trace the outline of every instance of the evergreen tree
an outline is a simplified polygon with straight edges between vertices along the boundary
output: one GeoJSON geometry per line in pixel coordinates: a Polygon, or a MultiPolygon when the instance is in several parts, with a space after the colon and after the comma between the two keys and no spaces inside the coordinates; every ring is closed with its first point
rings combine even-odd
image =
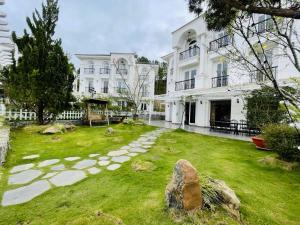
{"type": "Polygon", "coordinates": [[[36,111],[39,124],[43,124],[46,118],[54,118],[57,114],[70,107],[70,102],[75,100],[72,94],[72,90],[73,82],[75,78],[73,73],[74,69],[73,65],[69,63],[69,59],[62,49],[62,43],[60,39],[54,39],[55,29],[59,13],[58,0],[47,0],[46,4],[42,6],[42,11],[41,15],[36,9],[31,18],[27,18],[27,23],[30,30],[29,34],[25,28],[23,37],[18,37],[14,31],[12,35],[14,43],[16,44],[21,55],[17,62],[13,61],[13,65],[7,68],[2,71],[2,78],[5,90],[11,101],[20,107],[36,111]]]}

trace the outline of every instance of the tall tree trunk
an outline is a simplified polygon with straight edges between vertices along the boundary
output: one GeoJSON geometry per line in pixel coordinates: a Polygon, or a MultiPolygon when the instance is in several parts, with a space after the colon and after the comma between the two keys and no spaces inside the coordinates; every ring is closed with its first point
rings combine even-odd
{"type": "Polygon", "coordinates": [[[37,114],[37,118],[38,124],[43,125],[44,123],[44,108],[43,104],[38,104],[37,114]]]}

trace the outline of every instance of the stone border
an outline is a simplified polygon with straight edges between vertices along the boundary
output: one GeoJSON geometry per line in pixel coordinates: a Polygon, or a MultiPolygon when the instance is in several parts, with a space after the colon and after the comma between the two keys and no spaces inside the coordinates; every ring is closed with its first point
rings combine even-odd
{"type": "Polygon", "coordinates": [[[10,146],[9,144],[10,130],[9,128],[2,128],[0,131],[0,166],[3,166],[4,162],[5,164],[7,154],[10,146]]]}

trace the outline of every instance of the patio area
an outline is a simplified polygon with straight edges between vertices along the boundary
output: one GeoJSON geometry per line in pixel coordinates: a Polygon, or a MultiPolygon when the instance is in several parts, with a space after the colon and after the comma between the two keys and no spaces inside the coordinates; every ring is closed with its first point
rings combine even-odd
{"type": "MultiPolygon", "coordinates": [[[[211,136],[227,138],[237,140],[239,140],[251,142],[251,137],[250,137],[246,135],[238,135],[231,133],[219,132],[210,130],[210,128],[195,126],[188,125],[184,125],[184,130],[191,132],[207,135],[211,136]]],[[[172,129],[178,129],[180,125],[165,121],[161,120],[155,120],[150,122],[152,126],[167,128],[172,129]]]]}

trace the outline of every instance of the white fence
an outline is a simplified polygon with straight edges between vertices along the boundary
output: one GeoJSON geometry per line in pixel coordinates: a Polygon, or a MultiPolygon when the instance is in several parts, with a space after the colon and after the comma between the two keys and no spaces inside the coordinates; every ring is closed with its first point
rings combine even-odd
{"type": "MultiPolygon", "coordinates": [[[[37,119],[36,113],[34,112],[23,110],[22,109],[18,111],[12,111],[10,110],[5,112],[5,119],[11,121],[33,121],[37,119]]],[[[58,120],[78,120],[83,118],[84,112],[82,111],[64,111],[64,112],[60,114],[55,118],[58,120]]]]}
{"type": "MultiPolygon", "coordinates": [[[[3,112],[3,115],[5,115],[5,119],[9,121],[33,121],[37,119],[36,113],[31,111],[22,110],[16,111],[8,110],[10,111],[3,112]]],[[[64,112],[60,114],[55,118],[58,120],[80,120],[82,119],[84,115],[84,111],[64,111],[64,112]]],[[[96,111],[95,112],[100,114],[104,114],[108,113],[109,118],[110,117],[117,116],[124,116],[131,117],[133,113],[124,111],[119,112],[107,111],[109,112],[96,111]]],[[[145,112],[138,112],[139,116],[143,118],[150,116],[148,111],[143,111],[145,112]]],[[[164,116],[165,112],[152,112],[151,115],[152,117],[159,116],[164,116]]]]}

